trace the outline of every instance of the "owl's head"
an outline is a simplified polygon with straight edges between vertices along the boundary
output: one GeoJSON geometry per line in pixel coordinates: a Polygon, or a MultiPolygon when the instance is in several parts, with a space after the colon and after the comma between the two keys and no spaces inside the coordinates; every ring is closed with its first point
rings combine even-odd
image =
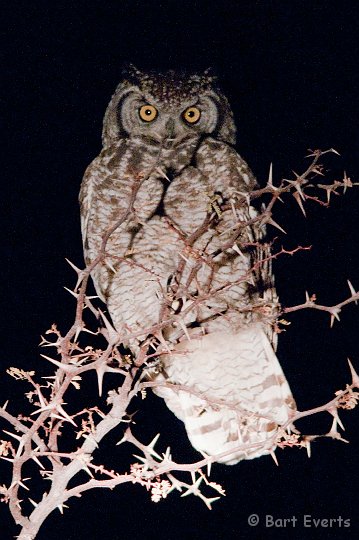
{"type": "Polygon", "coordinates": [[[124,73],[124,78],[117,88],[111,100],[104,117],[103,136],[103,146],[109,146],[117,140],[125,137],[142,136],[148,140],[160,144],[166,140],[171,140],[175,144],[185,139],[205,135],[209,135],[231,144],[235,144],[235,127],[232,113],[227,100],[217,87],[215,83],[216,79],[207,70],[202,74],[187,74],[170,71],[163,73],[143,72],[131,65],[124,73]]]}

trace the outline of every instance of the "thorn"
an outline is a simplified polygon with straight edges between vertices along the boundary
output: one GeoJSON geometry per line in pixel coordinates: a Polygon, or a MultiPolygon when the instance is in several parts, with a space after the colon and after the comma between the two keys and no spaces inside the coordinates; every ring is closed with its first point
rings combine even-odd
{"type": "Polygon", "coordinates": [[[339,156],[340,156],[340,153],[336,150],[333,148],[332,148],[328,151],[334,153],[339,156]]]}
{"type": "Polygon", "coordinates": [[[308,439],[306,442],[306,449],[308,458],[312,457],[311,456],[311,443],[308,439]]]}
{"type": "MultiPolygon", "coordinates": [[[[85,275],[85,271],[80,269],[73,264],[69,259],[65,258],[65,259],[68,263],[73,269],[77,274],[78,276],[77,282],[74,288],[76,290],[78,290],[79,286],[83,279],[85,275]]],[[[72,295],[72,291],[68,291],[71,293],[72,295]]]]}
{"type": "Polygon", "coordinates": [[[127,432],[125,432],[121,440],[116,443],[116,445],[120,445],[127,441],[128,439],[127,432]]]}
{"type": "Polygon", "coordinates": [[[65,286],[63,288],[67,291],[74,297],[77,299],[79,295],[79,294],[74,292],[74,291],[70,289],[65,286]]]}
{"type": "Polygon", "coordinates": [[[7,400],[4,404],[2,408],[4,411],[5,411],[9,402],[9,400],[7,400]]]}
{"type": "Polygon", "coordinates": [[[345,430],[344,426],[339,417],[339,416],[338,412],[336,408],[331,408],[327,410],[333,417],[334,418],[336,423],[341,427],[344,432],[345,430]]]}
{"type": "Polygon", "coordinates": [[[246,282],[244,283],[247,283],[252,286],[254,287],[255,285],[254,277],[252,276],[244,281],[246,282]]]}
{"type": "MultiPolygon", "coordinates": [[[[305,196],[304,195],[301,187],[301,183],[298,181],[294,181],[293,184],[295,188],[297,193],[298,193],[300,197],[303,201],[305,200],[305,196]]],[[[297,178],[298,180],[300,177],[300,175],[299,175],[293,171],[297,178]]]]}
{"type": "Polygon", "coordinates": [[[59,510],[61,514],[65,513],[63,512],[64,508],[69,508],[69,506],[62,503],[61,505],[60,503],[57,507],[59,510]]]}
{"type": "Polygon", "coordinates": [[[36,508],[38,507],[38,503],[37,503],[30,498],[28,500],[30,501],[32,505],[36,508]]]}
{"type": "MultiPolygon", "coordinates": [[[[64,417],[61,416],[57,414],[53,413],[50,414],[51,418],[55,418],[58,419],[63,422],[64,421],[65,421],[64,417]]],[[[35,411],[38,412],[40,411],[35,411]]]]}
{"type": "Polygon", "coordinates": [[[93,474],[92,473],[86,464],[83,464],[82,469],[91,477],[89,478],[94,478],[93,474]]]}
{"type": "Polygon", "coordinates": [[[172,461],[172,457],[170,451],[170,447],[167,447],[166,452],[164,453],[162,453],[163,459],[163,461],[167,460],[168,461],[172,461]]]}
{"type": "Polygon", "coordinates": [[[104,373],[106,372],[106,367],[107,367],[105,363],[103,363],[97,367],[96,370],[98,385],[98,390],[100,398],[102,396],[103,382],[104,373]]]}
{"type": "Polygon", "coordinates": [[[77,274],[79,274],[83,272],[82,270],[78,268],[75,264],[70,261],[69,259],[65,258],[66,261],[77,274]]]}
{"type": "Polygon", "coordinates": [[[72,373],[78,369],[74,367],[60,362],[47,356],[43,354],[40,354],[40,356],[41,356],[52,363],[56,365],[63,370],[69,372],[67,373],[72,373]]]}
{"type": "Polygon", "coordinates": [[[273,187],[273,163],[270,163],[268,179],[267,184],[271,187],[273,187]]]}
{"type": "MultiPolygon", "coordinates": [[[[188,330],[185,324],[182,319],[179,318],[177,322],[183,331],[186,336],[187,340],[190,341],[191,341],[191,338],[188,332],[188,330]]],[[[169,349],[168,350],[170,353],[169,349]]]]}
{"type": "Polygon", "coordinates": [[[160,167],[157,167],[156,171],[160,174],[160,176],[164,178],[169,182],[171,182],[171,180],[169,178],[165,173],[160,167]]]}
{"type": "Polygon", "coordinates": [[[71,423],[76,427],[77,427],[76,423],[74,421],[66,412],[59,403],[56,407],[57,411],[67,420],[71,423]]]}
{"type": "Polygon", "coordinates": [[[344,443],[349,444],[350,444],[350,441],[346,439],[344,439],[338,432],[337,436],[338,435],[337,437],[334,437],[338,440],[344,443]]]}
{"type": "Polygon", "coordinates": [[[270,454],[273,460],[277,466],[279,466],[277,458],[274,451],[270,451],[270,454]]]}
{"type": "Polygon", "coordinates": [[[236,243],[234,245],[233,243],[232,249],[242,257],[245,261],[247,260],[245,256],[236,243]]]}
{"type": "Polygon", "coordinates": [[[276,222],[271,218],[270,218],[265,222],[277,228],[282,232],[285,234],[287,234],[285,230],[276,222]]]}
{"type": "Polygon", "coordinates": [[[38,464],[40,468],[44,470],[45,468],[39,460],[35,455],[32,455],[32,459],[38,464]]]}
{"type": "Polygon", "coordinates": [[[147,446],[147,448],[151,448],[149,449],[154,450],[154,447],[158,440],[160,436],[160,434],[159,432],[147,446]]]}
{"type": "Polygon", "coordinates": [[[37,388],[37,392],[39,399],[41,407],[45,407],[47,406],[47,402],[46,402],[44,397],[43,397],[42,393],[39,388],[37,388]]]}
{"type": "Polygon", "coordinates": [[[51,403],[50,403],[46,406],[42,407],[38,409],[29,414],[32,415],[41,413],[45,411],[54,409],[56,407],[51,403]]]}
{"type": "Polygon", "coordinates": [[[111,262],[105,259],[105,261],[104,262],[107,267],[115,274],[117,273],[116,269],[113,266],[111,262]]]}
{"type": "Polygon", "coordinates": [[[292,194],[299,206],[304,216],[305,217],[306,217],[306,213],[303,205],[302,198],[299,192],[297,190],[297,192],[292,194]]]}
{"type": "Polygon", "coordinates": [[[205,498],[204,501],[208,509],[211,510],[212,508],[212,506],[211,505],[216,501],[220,499],[220,497],[215,497],[213,498],[205,498]]]}
{"type": "Polygon", "coordinates": [[[99,309],[99,312],[102,319],[108,332],[108,338],[109,344],[113,344],[117,342],[118,338],[118,334],[117,332],[103,312],[99,309]]]}
{"type": "Polygon", "coordinates": [[[87,434],[82,434],[82,437],[90,441],[94,444],[95,444],[96,448],[99,448],[99,445],[96,440],[93,434],[91,433],[87,434]]]}
{"type": "Polygon", "coordinates": [[[333,422],[330,431],[325,435],[327,436],[337,440],[341,440],[342,442],[350,444],[349,443],[349,441],[341,437],[341,435],[337,430],[337,426],[338,420],[335,416],[333,419],[333,422]]]}
{"type": "Polygon", "coordinates": [[[93,335],[97,335],[100,333],[97,331],[95,332],[90,330],[85,327],[83,327],[82,330],[84,332],[86,332],[93,335]]]}
{"type": "Polygon", "coordinates": [[[57,342],[46,342],[44,339],[40,344],[39,342],[39,346],[44,347],[53,347],[57,345],[59,343],[57,342]]]}
{"type": "MultiPolygon", "coordinates": [[[[193,483],[187,490],[187,491],[182,494],[181,493],[181,497],[185,497],[191,494],[196,494],[196,491],[198,494],[198,488],[201,483],[203,480],[203,476],[199,476],[199,478],[195,481],[193,483]]],[[[192,477],[193,479],[193,476],[192,477]]]]}
{"type": "Polygon", "coordinates": [[[1,430],[5,433],[14,438],[20,442],[22,442],[22,436],[19,436],[12,433],[6,430],[1,430]]]}
{"type": "Polygon", "coordinates": [[[145,464],[147,464],[147,459],[145,457],[139,456],[135,454],[131,454],[134,455],[132,456],[136,458],[145,464]]]}
{"type": "MultiPolygon", "coordinates": [[[[358,294],[355,290],[353,286],[349,280],[347,280],[348,285],[351,293],[352,297],[356,296],[358,294]]],[[[355,304],[357,305],[357,300],[355,300],[355,304]]]]}
{"type": "Polygon", "coordinates": [[[306,149],[310,152],[312,152],[304,157],[306,158],[313,157],[316,157],[318,151],[310,149],[306,149]]]}
{"type": "Polygon", "coordinates": [[[352,377],[352,384],[357,388],[359,388],[359,376],[356,372],[349,358],[348,357],[348,362],[350,369],[352,377]]]}
{"type": "Polygon", "coordinates": [[[189,259],[184,256],[183,253],[179,252],[178,255],[188,263],[190,264],[190,263],[189,259]]]}
{"type": "Polygon", "coordinates": [[[207,460],[208,460],[206,467],[207,467],[207,475],[210,476],[211,472],[212,461],[213,457],[207,454],[203,451],[199,450],[200,454],[207,460]]]}
{"type": "Polygon", "coordinates": [[[317,166],[313,168],[312,171],[313,172],[317,174],[317,175],[324,176],[324,174],[318,166],[317,166]]]}
{"type": "Polygon", "coordinates": [[[161,329],[160,331],[155,334],[155,335],[159,340],[160,342],[168,353],[171,354],[171,351],[166,340],[165,339],[162,334],[162,333],[161,329]]]}
{"type": "Polygon", "coordinates": [[[15,456],[16,458],[20,457],[25,444],[25,441],[23,441],[20,443],[15,456]]]}
{"type": "Polygon", "coordinates": [[[7,458],[2,456],[0,456],[0,459],[8,461],[12,463],[15,461],[15,460],[11,458],[7,458]]]}
{"type": "Polygon", "coordinates": [[[306,303],[309,303],[310,302],[310,298],[308,293],[306,290],[305,293],[306,303]]]}
{"type": "Polygon", "coordinates": [[[82,328],[82,324],[78,324],[76,330],[74,337],[74,342],[76,343],[78,339],[80,332],[81,334],[82,328]]]}
{"type": "Polygon", "coordinates": [[[339,316],[337,312],[333,312],[332,314],[331,312],[330,327],[332,328],[334,324],[335,319],[337,319],[339,322],[340,320],[339,316]]]}
{"type": "Polygon", "coordinates": [[[173,490],[174,489],[178,490],[178,491],[182,492],[183,487],[180,482],[176,478],[171,475],[168,475],[168,479],[169,479],[171,483],[171,487],[169,492],[173,490]]]}

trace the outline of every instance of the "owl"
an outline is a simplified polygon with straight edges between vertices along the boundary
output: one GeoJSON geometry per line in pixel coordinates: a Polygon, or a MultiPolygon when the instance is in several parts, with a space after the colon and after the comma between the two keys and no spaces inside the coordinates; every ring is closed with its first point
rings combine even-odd
{"type": "Polygon", "coordinates": [[[84,254],[87,265],[97,260],[92,271],[92,278],[98,295],[105,303],[123,344],[135,355],[142,353],[158,359],[157,368],[148,370],[148,377],[155,381],[154,391],[184,424],[191,444],[197,450],[219,462],[231,464],[274,452],[274,435],[278,427],[289,420],[295,409],[293,397],[275,353],[276,341],[272,323],[277,301],[271,270],[269,252],[264,241],[265,225],[261,216],[251,204],[250,195],[257,183],[247,164],[235,150],[236,130],[231,109],[226,98],[217,86],[216,78],[207,71],[199,74],[143,72],[131,65],[124,73],[105,113],[102,138],[103,150],[85,171],[80,193],[81,218],[84,254]]]}

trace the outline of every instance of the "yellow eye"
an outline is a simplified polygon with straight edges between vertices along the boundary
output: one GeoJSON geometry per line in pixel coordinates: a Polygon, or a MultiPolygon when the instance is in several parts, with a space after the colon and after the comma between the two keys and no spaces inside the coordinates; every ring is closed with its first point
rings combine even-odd
{"type": "Polygon", "coordinates": [[[201,111],[196,107],[188,107],[184,112],[182,116],[185,121],[190,124],[194,124],[198,122],[201,116],[201,111]]]}
{"type": "Polygon", "coordinates": [[[139,110],[139,115],[142,120],[146,122],[152,122],[157,116],[158,112],[156,108],[154,106],[150,105],[143,105],[139,110]]]}

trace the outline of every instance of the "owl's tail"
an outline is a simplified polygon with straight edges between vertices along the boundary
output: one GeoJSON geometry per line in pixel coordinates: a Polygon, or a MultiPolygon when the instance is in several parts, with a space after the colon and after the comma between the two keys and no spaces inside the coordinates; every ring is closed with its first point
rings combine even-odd
{"type": "Polygon", "coordinates": [[[189,439],[194,448],[209,455],[225,454],[217,457],[217,461],[228,464],[234,464],[243,459],[251,459],[271,452],[276,448],[275,437],[277,427],[288,421],[295,410],[295,403],[279,362],[267,337],[260,324],[255,324],[234,334],[215,333],[202,336],[179,344],[171,355],[167,355],[163,363],[166,381],[187,387],[177,391],[162,387],[155,389],[156,393],[165,399],[167,405],[185,424],[189,439]]]}

